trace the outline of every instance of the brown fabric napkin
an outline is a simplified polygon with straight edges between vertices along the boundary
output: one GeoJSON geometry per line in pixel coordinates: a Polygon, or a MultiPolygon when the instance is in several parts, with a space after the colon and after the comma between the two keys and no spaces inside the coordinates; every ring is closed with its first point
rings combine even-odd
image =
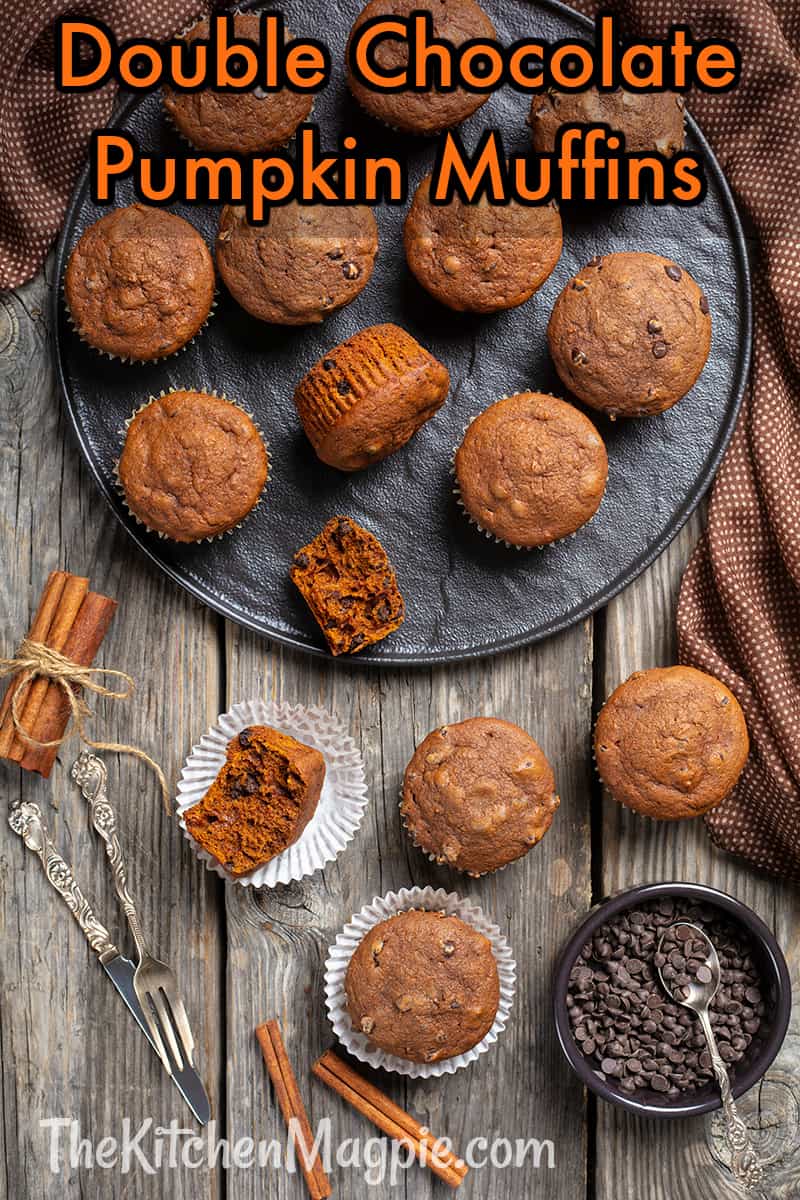
{"type": "Polygon", "coordinates": [[[0,0],[0,233],[0,291],[16,287],[35,275],[61,226],[65,210],[77,176],[86,159],[89,136],[94,129],[106,125],[112,108],[115,88],[111,85],[92,93],[58,93],[54,83],[54,19],[63,15],[75,19],[98,19],[108,24],[118,39],[147,36],[162,39],[189,25],[208,8],[202,0],[92,0],[83,4],[68,0],[40,0],[32,4],[22,0],[0,0]]]}

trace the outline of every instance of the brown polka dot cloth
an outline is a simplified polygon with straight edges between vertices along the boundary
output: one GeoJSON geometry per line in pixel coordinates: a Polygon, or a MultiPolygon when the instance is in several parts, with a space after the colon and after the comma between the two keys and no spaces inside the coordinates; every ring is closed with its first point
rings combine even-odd
{"type": "Polygon", "coordinates": [[[0,221],[0,291],[16,287],[35,275],[57,234],[78,173],[85,163],[90,132],[107,124],[115,96],[112,84],[92,93],[58,93],[54,83],[55,49],[53,23],[58,16],[101,20],[111,28],[119,41],[134,37],[166,38],[206,13],[203,0],[92,0],[88,4],[66,0],[0,0],[0,221]]]}
{"type": "Polygon", "coordinates": [[[666,0],[626,0],[598,5],[583,0],[582,9],[593,16],[598,7],[619,13],[629,33],[665,37],[672,24],[688,24],[696,38],[732,39],[743,53],[741,84],[726,94],[694,92],[688,102],[715,149],[755,237],[754,274],[755,329],[753,366],[743,411],[711,495],[707,530],[688,565],[680,592],[677,621],[681,661],[714,674],[730,687],[743,705],[752,741],[751,756],[736,790],[705,819],[714,842],[760,868],[800,881],[800,206],[793,130],[800,128],[800,5],[794,0],[758,0],[670,2],[666,0]]]}

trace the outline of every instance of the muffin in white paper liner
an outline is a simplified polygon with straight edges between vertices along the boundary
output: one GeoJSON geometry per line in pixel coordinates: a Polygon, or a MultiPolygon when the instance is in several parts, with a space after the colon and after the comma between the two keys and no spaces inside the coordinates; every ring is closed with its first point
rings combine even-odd
{"type": "Polygon", "coordinates": [[[183,768],[177,787],[176,810],[184,835],[205,865],[223,878],[247,887],[270,887],[302,879],[333,861],[352,839],[360,825],[368,800],[363,761],[355,743],[335,716],[321,707],[305,707],[253,699],[236,704],[214,724],[193,748],[183,768]],[[204,797],[225,762],[228,743],[244,729],[254,725],[266,725],[318,750],[324,756],[326,772],[321,795],[315,812],[299,839],[270,861],[249,874],[234,879],[215,858],[197,844],[187,830],[184,813],[204,797]]]}
{"type": "Polygon", "coordinates": [[[356,1058],[374,1067],[396,1072],[414,1078],[426,1078],[452,1074],[474,1061],[494,1044],[508,1022],[515,990],[516,967],[509,944],[497,926],[490,921],[479,907],[453,893],[427,886],[404,889],[376,898],[354,915],[330,947],[325,967],[325,991],[328,1016],[337,1037],[346,1050],[356,1058]],[[364,1033],[354,1030],[347,1009],[345,978],[350,959],[364,936],[376,925],[410,908],[444,912],[447,916],[456,916],[489,939],[497,966],[499,979],[499,1005],[492,1027],[482,1040],[465,1053],[430,1063],[418,1063],[389,1054],[373,1044],[364,1033]]]}

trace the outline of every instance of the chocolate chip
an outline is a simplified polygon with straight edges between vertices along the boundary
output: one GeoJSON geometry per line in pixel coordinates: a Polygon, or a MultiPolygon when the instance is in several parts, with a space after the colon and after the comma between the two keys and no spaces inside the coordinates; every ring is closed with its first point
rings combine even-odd
{"type": "Polygon", "coordinates": [[[338,247],[328,252],[327,257],[333,261],[337,261],[343,258],[344,252],[342,248],[338,247]]]}
{"type": "Polygon", "coordinates": [[[587,265],[591,268],[602,269],[603,261],[602,256],[594,256],[587,265]]]}
{"type": "Polygon", "coordinates": [[[251,745],[252,739],[252,732],[248,727],[240,732],[239,737],[239,743],[242,748],[247,748],[251,745]]]}
{"type": "Polygon", "coordinates": [[[662,341],[658,341],[653,344],[652,349],[652,353],[656,359],[660,359],[666,356],[668,349],[667,345],[662,341]]]}
{"type": "Polygon", "coordinates": [[[337,381],[336,388],[338,393],[343,396],[350,394],[351,390],[351,385],[346,379],[342,378],[337,381]]]}
{"type": "Polygon", "coordinates": [[[577,365],[584,365],[588,360],[586,354],[582,351],[575,347],[573,347],[571,351],[571,358],[573,363],[577,365]]]}
{"type": "Polygon", "coordinates": [[[704,315],[708,315],[710,311],[709,307],[709,303],[707,298],[705,294],[701,294],[699,302],[699,306],[701,311],[704,315]]]}
{"type": "Polygon", "coordinates": [[[706,964],[702,964],[697,968],[696,977],[697,981],[702,984],[706,984],[710,983],[713,977],[713,974],[710,968],[706,964]]]}
{"type": "Polygon", "coordinates": [[[322,361],[322,366],[325,371],[330,371],[334,369],[336,364],[332,359],[327,358],[322,361]]]}
{"type": "Polygon", "coordinates": [[[305,568],[308,567],[310,561],[308,555],[302,552],[298,552],[294,557],[294,561],[295,565],[301,568],[305,568]]]}
{"type": "Polygon", "coordinates": [[[682,278],[682,270],[677,266],[673,264],[665,266],[665,272],[670,279],[677,282],[682,278]]]}
{"type": "Polygon", "coordinates": [[[651,317],[647,324],[647,331],[651,334],[657,334],[662,332],[663,326],[661,322],[651,317]]]}
{"type": "Polygon", "coordinates": [[[359,278],[361,274],[361,269],[355,262],[349,261],[342,264],[342,271],[344,278],[351,281],[359,278]]]}
{"type": "Polygon", "coordinates": [[[586,290],[587,286],[584,280],[578,279],[574,279],[571,284],[572,290],[580,292],[586,290]]]}

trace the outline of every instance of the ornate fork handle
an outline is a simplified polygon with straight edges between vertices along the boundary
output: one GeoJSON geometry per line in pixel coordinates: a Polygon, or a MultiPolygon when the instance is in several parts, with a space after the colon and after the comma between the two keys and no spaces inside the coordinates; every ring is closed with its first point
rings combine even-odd
{"type": "Polygon", "coordinates": [[[107,795],[107,770],[102,760],[84,750],[72,767],[72,777],[89,803],[93,827],[104,842],[107,856],[112,868],[116,891],[129,924],[139,955],[140,959],[148,952],[135,905],[128,889],[126,869],[121,846],[117,834],[116,817],[107,795]]]}
{"type": "Polygon", "coordinates": [[[729,1075],[724,1062],[720,1055],[707,1012],[699,1012],[699,1016],[705,1033],[714,1072],[720,1089],[727,1136],[732,1150],[731,1167],[732,1173],[742,1184],[748,1190],[757,1188],[763,1180],[763,1170],[757,1154],[754,1148],[746,1125],[739,1114],[732,1095],[729,1075]]]}
{"type": "Polygon", "coordinates": [[[119,953],[110,938],[109,933],[95,915],[89,903],[78,886],[71,868],[58,852],[46,828],[38,805],[27,801],[12,808],[9,817],[9,823],[13,831],[19,835],[27,848],[37,854],[42,863],[48,880],[64,901],[95,952],[104,960],[115,956],[119,953]]]}

